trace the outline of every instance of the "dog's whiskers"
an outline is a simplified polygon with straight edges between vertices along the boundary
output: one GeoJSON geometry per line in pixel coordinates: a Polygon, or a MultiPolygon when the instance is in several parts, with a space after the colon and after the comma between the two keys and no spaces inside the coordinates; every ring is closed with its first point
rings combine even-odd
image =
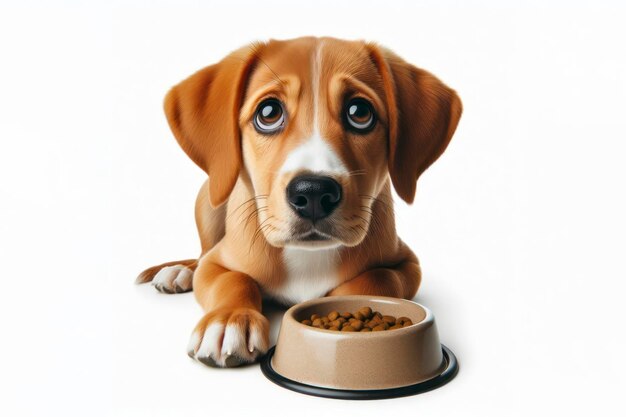
{"type": "Polygon", "coordinates": [[[361,175],[366,175],[366,171],[364,169],[360,169],[360,170],[349,171],[347,174],[348,177],[356,176],[361,175]]]}
{"type": "Polygon", "coordinates": [[[360,197],[368,199],[372,201],[372,204],[376,203],[380,203],[385,208],[391,210],[395,215],[395,210],[393,206],[393,201],[387,202],[385,201],[381,198],[366,194],[359,194],[360,197]]]}
{"type": "MultiPolygon", "coordinates": [[[[243,227],[244,231],[250,221],[254,218],[258,218],[258,214],[264,211],[268,210],[268,206],[261,206],[263,207],[258,207],[249,214],[248,215],[244,223],[243,227]]],[[[240,221],[239,224],[241,223],[240,221]]]]}
{"type": "MultiPolygon", "coordinates": [[[[245,201],[238,206],[230,213],[226,216],[225,220],[227,220],[239,210],[246,205],[247,205],[253,202],[256,202],[257,200],[266,198],[268,197],[267,193],[262,195],[257,195],[245,201]]],[[[245,212],[249,207],[242,211],[245,212]]]]}
{"type": "MultiPolygon", "coordinates": [[[[369,223],[366,219],[359,215],[355,215],[360,218],[361,218],[372,231],[374,235],[380,236],[387,232],[384,226],[381,222],[379,218],[375,215],[373,211],[367,211],[363,209],[366,206],[362,206],[361,211],[370,215],[369,223]]],[[[381,245],[381,239],[375,238],[376,243],[378,247],[380,256],[381,262],[383,261],[383,253],[381,245]]],[[[356,225],[355,227],[361,228],[365,234],[368,231],[361,225],[356,225]]]]}
{"type": "Polygon", "coordinates": [[[274,218],[274,216],[270,216],[264,220],[258,227],[253,236],[253,237],[251,244],[250,243],[249,253],[254,246],[255,242],[259,235],[263,233],[265,229],[266,229],[273,224],[269,223],[265,225],[263,224],[274,218]]]}

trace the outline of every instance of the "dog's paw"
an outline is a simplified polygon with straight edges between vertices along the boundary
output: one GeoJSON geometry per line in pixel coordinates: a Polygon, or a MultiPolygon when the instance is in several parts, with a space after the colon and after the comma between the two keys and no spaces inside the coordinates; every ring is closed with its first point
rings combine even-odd
{"type": "Polygon", "coordinates": [[[152,281],[152,284],[158,291],[170,294],[187,292],[192,290],[192,283],[193,271],[183,265],[175,265],[162,268],[154,277],[152,281]]]}
{"type": "Polygon", "coordinates": [[[188,355],[193,358],[209,366],[216,367],[234,367],[253,362],[268,350],[269,340],[269,324],[267,319],[260,313],[255,310],[244,308],[231,310],[222,309],[208,313],[201,319],[191,336],[188,347],[188,355]]]}

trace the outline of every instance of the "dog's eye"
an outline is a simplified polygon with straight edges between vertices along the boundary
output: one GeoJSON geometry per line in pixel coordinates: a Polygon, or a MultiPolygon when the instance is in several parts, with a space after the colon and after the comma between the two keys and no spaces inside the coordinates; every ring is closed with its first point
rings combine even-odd
{"type": "Polygon", "coordinates": [[[370,103],[364,99],[360,98],[356,98],[349,101],[346,107],[346,121],[351,129],[362,133],[370,130],[374,125],[375,121],[374,112],[370,103]]]}
{"type": "Polygon", "coordinates": [[[267,99],[258,105],[254,119],[254,126],[259,133],[267,134],[276,132],[283,127],[285,118],[282,103],[276,99],[267,99]]]}

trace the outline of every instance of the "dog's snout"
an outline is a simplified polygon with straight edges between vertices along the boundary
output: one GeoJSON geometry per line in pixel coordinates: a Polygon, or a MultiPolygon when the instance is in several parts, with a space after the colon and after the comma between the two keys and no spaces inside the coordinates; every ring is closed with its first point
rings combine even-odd
{"type": "Polygon", "coordinates": [[[286,192],[288,201],[293,210],[301,217],[309,219],[313,221],[327,217],[340,203],[342,196],[342,190],[340,184],[332,178],[324,176],[304,175],[296,177],[288,184],[286,192]]]}

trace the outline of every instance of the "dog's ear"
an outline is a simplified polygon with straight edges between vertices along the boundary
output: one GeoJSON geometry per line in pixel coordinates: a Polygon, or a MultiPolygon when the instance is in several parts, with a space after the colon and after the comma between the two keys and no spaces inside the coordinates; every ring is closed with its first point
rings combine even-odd
{"type": "Polygon", "coordinates": [[[171,129],[181,147],[192,160],[210,176],[209,190],[211,206],[216,207],[222,204],[229,196],[237,180],[242,163],[240,131],[238,123],[240,108],[248,79],[254,65],[256,56],[261,45],[252,45],[240,49],[232,53],[216,64],[202,69],[172,88],[166,96],[164,103],[164,109],[171,129]]]}
{"type": "Polygon", "coordinates": [[[414,201],[417,179],[445,150],[454,133],[462,112],[462,104],[455,91],[445,85],[433,75],[406,62],[389,50],[370,44],[368,46],[371,58],[379,70],[384,84],[389,118],[388,163],[391,180],[399,196],[409,204],[414,201]]]}

